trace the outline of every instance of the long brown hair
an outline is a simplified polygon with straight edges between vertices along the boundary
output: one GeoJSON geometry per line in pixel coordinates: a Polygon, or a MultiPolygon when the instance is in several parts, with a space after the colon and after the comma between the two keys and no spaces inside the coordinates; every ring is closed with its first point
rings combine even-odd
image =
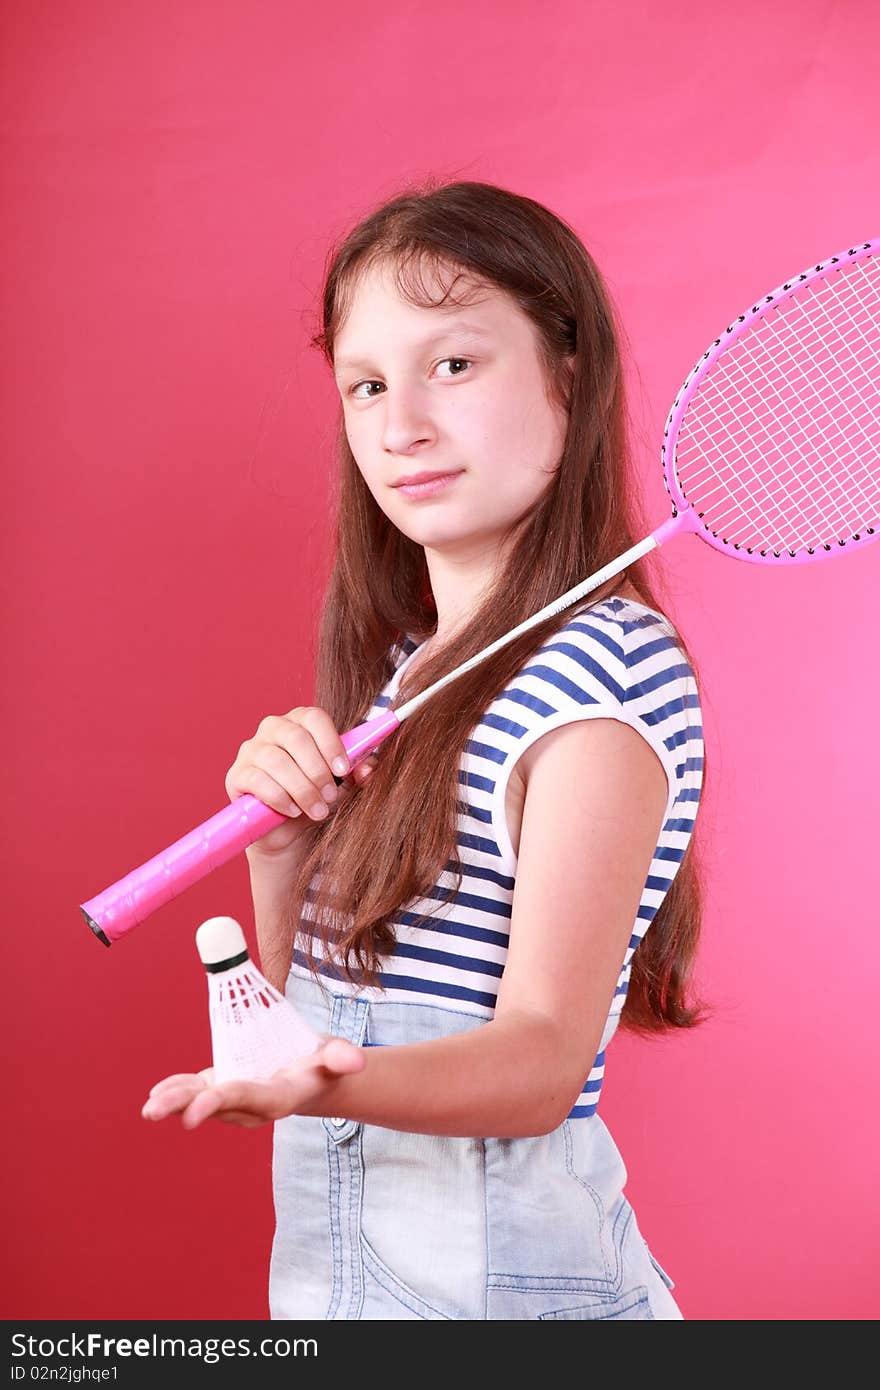
{"type": "MultiPolygon", "coordinates": [[[[536,326],[549,397],[566,407],[569,425],[559,465],[541,499],[510,531],[497,578],[468,623],[403,677],[395,705],[409,699],[648,535],[632,487],[622,369],[614,311],[598,269],[573,229],[541,204],[496,186],[471,181],[435,186],[432,180],[381,205],[350,232],[328,258],[322,301],[322,323],[312,342],[333,366],[335,340],[363,275],[378,264],[396,270],[398,293],[422,308],[469,302],[453,293],[458,282],[506,291],[536,326]],[[425,270],[450,285],[439,302],[420,276],[425,270]]],[[[304,853],[290,887],[287,924],[292,944],[308,900],[312,918],[301,934],[309,967],[319,973],[311,934],[352,984],[377,984],[381,956],[394,951],[393,915],[431,892],[445,867],[462,877],[456,842],[461,752],[487,708],[541,645],[573,617],[570,607],[521,635],[455,681],[454,697],[429,700],[379,747],[374,773],[324,820],[303,828],[304,853]]],[[[425,641],[437,628],[424,549],[397,529],[380,509],[361,476],[340,418],[337,442],[336,548],[319,623],[315,699],[342,731],[363,721],[393,670],[393,647],[406,634],[425,641]]],[[[620,1026],[643,1032],[694,1026],[706,1017],[703,1001],[686,1000],[700,930],[702,893],[695,853],[696,827],[675,876],[634,957],[620,1026]]],[[[646,605],[661,611],[642,561],[636,578],[625,570],[583,600],[601,603],[630,580],[646,605]]],[[[696,673],[692,656],[677,626],[678,643],[696,673]]],[[[416,920],[423,925],[434,913],[426,909],[416,920]]]]}

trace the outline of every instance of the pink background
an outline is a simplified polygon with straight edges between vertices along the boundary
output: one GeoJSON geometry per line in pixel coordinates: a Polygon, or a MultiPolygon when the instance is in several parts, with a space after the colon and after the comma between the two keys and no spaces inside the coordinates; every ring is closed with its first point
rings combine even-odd
{"type": "MultiPolygon", "coordinates": [[[[653,526],[668,516],[658,445],[669,403],[695,360],[736,314],[797,270],[880,231],[877,159],[880,15],[872,0],[758,0],[699,11],[687,3],[412,4],[301,6],[282,1],[18,4],[6,3],[2,60],[4,393],[8,498],[3,508],[6,989],[7,1318],[264,1318],[271,1233],[270,1128],[149,1126],[138,1113],[151,1083],[167,1073],[208,1063],[207,990],[193,941],[196,925],[214,912],[237,915],[254,941],[245,859],[239,857],[106,951],[85,928],[77,906],[226,804],[224,773],[263,715],[312,702],[315,608],[327,566],[326,510],[337,399],[328,372],[309,345],[326,251],[367,209],[422,175],[492,181],[542,201],[574,225],[608,277],[632,343],[640,470],[653,526]]],[[[877,863],[880,763],[876,739],[878,546],[836,563],[773,571],[729,561],[688,536],[662,550],[670,611],[694,645],[702,670],[709,787],[701,812],[710,873],[699,982],[720,1011],[703,1030],[650,1043],[619,1036],[611,1051],[601,1111],[629,1167],[628,1195],[688,1319],[866,1319],[878,1316],[877,863]]]]}

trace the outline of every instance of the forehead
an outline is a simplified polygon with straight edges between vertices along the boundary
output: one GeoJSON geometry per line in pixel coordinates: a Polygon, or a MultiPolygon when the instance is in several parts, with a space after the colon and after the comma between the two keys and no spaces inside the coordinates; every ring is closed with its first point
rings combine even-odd
{"type": "Polygon", "coordinates": [[[406,274],[399,279],[395,267],[383,263],[367,269],[350,289],[335,337],[334,364],[337,368],[354,364],[384,343],[405,342],[418,346],[450,328],[487,334],[509,326],[511,318],[521,312],[513,299],[498,287],[479,280],[471,274],[449,267],[440,272],[420,268],[416,281],[406,274]]]}

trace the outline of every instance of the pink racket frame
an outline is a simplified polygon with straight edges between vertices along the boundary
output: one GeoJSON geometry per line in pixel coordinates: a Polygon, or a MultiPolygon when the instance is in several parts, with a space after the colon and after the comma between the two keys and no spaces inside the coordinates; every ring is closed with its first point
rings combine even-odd
{"type": "Polygon", "coordinates": [[[691,531],[725,554],[735,553],[737,559],[759,564],[807,564],[839,553],[842,548],[850,550],[876,539],[876,527],[865,527],[864,532],[818,549],[793,554],[787,551],[755,552],[726,540],[708,528],[688,500],[675,473],[675,456],[678,433],[689,404],[720,355],[770,311],[817,279],[823,278],[830,269],[869,258],[880,250],[880,239],[875,238],[830,257],[778,287],[737,318],[701,357],[684,382],[672,406],[666,422],[661,450],[664,484],[673,506],[673,516],[652,534],[658,546],[682,531],[691,531]]]}

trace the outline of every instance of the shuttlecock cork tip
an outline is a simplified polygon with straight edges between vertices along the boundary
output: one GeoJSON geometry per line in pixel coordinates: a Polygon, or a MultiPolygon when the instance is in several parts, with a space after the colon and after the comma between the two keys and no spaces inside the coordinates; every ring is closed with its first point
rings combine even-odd
{"type": "Polygon", "coordinates": [[[207,920],[196,931],[196,943],[198,952],[203,963],[207,966],[235,957],[247,951],[245,936],[239,923],[231,917],[218,916],[207,920]]]}

